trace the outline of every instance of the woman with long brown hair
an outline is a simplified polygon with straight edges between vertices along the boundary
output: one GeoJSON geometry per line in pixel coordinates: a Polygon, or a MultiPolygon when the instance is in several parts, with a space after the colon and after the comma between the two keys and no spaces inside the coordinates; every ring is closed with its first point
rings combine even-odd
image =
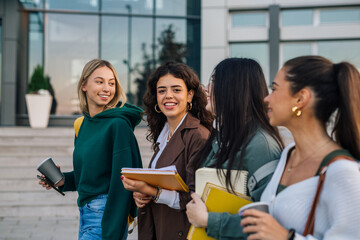
{"type": "MultiPolygon", "coordinates": [[[[207,103],[205,93],[200,85],[200,81],[194,71],[185,64],[172,62],[168,62],[158,67],[148,80],[146,93],[143,99],[145,104],[148,124],[150,129],[147,137],[153,144],[154,154],[150,163],[149,167],[158,168],[175,165],[179,174],[188,186],[193,185],[194,181],[194,162],[195,157],[207,139],[212,126],[212,114],[205,109],[207,103]]],[[[185,239],[190,226],[185,213],[185,206],[191,200],[190,193],[173,191],[157,188],[140,181],[131,180],[123,177],[123,183],[126,189],[134,192],[134,198],[138,207],[139,229],[139,240],[152,240],[185,239]]]]}
{"type": "MultiPolygon", "coordinates": [[[[195,169],[206,167],[216,168],[218,174],[224,178],[226,186],[230,193],[233,189],[237,182],[236,178],[239,174],[240,170],[247,171],[247,195],[251,197],[253,201],[259,201],[260,197],[275,169],[282,150],[282,142],[277,129],[269,124],[266,114],[267,110],[263,98],[269,93],[261,66],[254,59],[240,58],[229,58],[220,62],[215,68],[209,85],[210,103],[215,115],[215,126],[208,141],[197,157],[195,169]],[[232,173],[237,176],[232,177],[232,173]]],[[[187,206],[187,214],[191,223],[197,227],[206,228],[207,235],[216,239],[226,239],[230,236],[236,239],[245,237],[241,230],[239,230],[241,217],[237,214],[233,215],[226,213],[207,212],[206,207],[197,194],[192,194],[193,200],[187,206]]]]}

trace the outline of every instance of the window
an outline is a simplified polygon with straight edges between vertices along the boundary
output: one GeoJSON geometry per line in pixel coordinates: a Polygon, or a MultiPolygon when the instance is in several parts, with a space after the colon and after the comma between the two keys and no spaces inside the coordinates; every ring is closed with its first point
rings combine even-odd
{"type": "Polygon", "coordinates": [[[315,9],[301,9],[281,10],[281,20],[282,26],[307,26],[318,25],[318,23],[323,24],[346,23],[360,23],[360,7],[351,8],[321,9],[323,8],[315,9]]]}
{"type": "Polygon", "coordinates": [[[281,65],[286,61],[292,58],[305,55],[319,55],[329,59],[336,63],[343,61],[347,61],[355,65],[360,70],[360,40],[340,40],[338,41],[318,41],[310,42],[302,43],[304,42],[290,43],[285,43],[281,44],[281,65]]]}
{"type": "MultiPolygon", "coordinates": [[[[160,51],[164,50],[168,45],[171,40],[172,43],[181,44],[186,47],[186,21],[183,19],[157,19],[156,22],[156,38],[157,40],[155,44],[156,44],[157,48],[156,54],[156,58],[159,59],[159,57],[160,51]],[[166,41],[162,43],[161,45],[159,41],[161,39],[166,41]],[[171,38],[172,34],[174,38],[172,40],[171,38]]],[[[167,50],[169,54],[176,54],[176,50],[178,49],[169,49],[167,50]]]]}
{"type": "Polygon", "coordinates": [[[315,12],[311,9],[303,9],[299,10],[285,10],[281,11],[281,20],[282,26],[295,26],[308,25],[312,25],[313,23],[313,12],[315,12]]]}
{"type": "Polygon", "coordinates": [[[43,8],[44,1],[42,0],[19,0],[19,1],[24,7],[24,8],[28,9],[35,8],[43,8]]]}
{"type": "Polygon", "coordinates": [[[360,40],[351,40],[349,41],[327,41],[319,42],[318,45],[318,54],[327,58],[335,62],[346,61],[347,61],[353,64],[359,69],[360,69],[360,40]]]}
{"type": "Polygon", "coordinates": [[[360,23],[360,8],[356,8],[348,9],[345,8],[341,9],[320,9],[320,23],[326,23],[324,24],[333,23],[360,23]]]}
{"type": "Polygon", "coordinates": [[[99,1],[102,1],[100,0],[44,0],[46,1],[45,6],[46,9],[68,10],[87,11],[98,11],[99,9],[99,1]]]}
{"type": "Polygon", "coordinates": [[[29,14],[29,31],[28,36],[29,42],[28,69],[28,73],[29,79],[32,74],[36,66],[39,65],[43,66],[44,65],[43,56],[43,33],[44,35],[43,27],[43,13],[38,12],[29,14]]]}
{"type": "Polygon", "coordinates": [[[149,14],[149,15],[153,13],[153,0],[102,0],[102,7],[101,7],[103,12],[123,13],[136,14],[149,14]]]}
{"type": "Polygon", "coordinates": [[[267,13],[265,12],[239,12],[231,14],[232,20],[232,26],[235,27],[266,27],[267,25],[267,13]]]}
{"type": "Polygon", "coordinates": [[[168,1],[170,0],[157,0],[156,3],[156,15],[178,16],[185,16],[186,14],[187,7],[186,0],[174,0],[168,1]]]}
{"type": "MultiPolygon", "coordinates": [[[[146,86],[146,81],[154,66],[159,63],[158,59],[161,48],[158,39],[162,32],[172,25],[171,31],[175,34],[173,42],[185,45],[187,51],[185,58],[188,64],[196,70],[200,70],[200,20],[201,0],[195,0],[105,0],[26,0],[27,3],[33,2],[45,8],[40,10],[34,8],[27,12],[30,16],[28,28],[28,76],[32,74],[34,67],[39,64],[45,67],[45,74],[49,76],[55,92],[55,98],[57,102],[56,115],[71,115],[80,113],[78,99],[76,90],[78,81],[85,63],[92,59],[97,58],[109,60],[114,66],[119,77],[120,82],[128,96],[128,101],[134,104],[142,105],[142,99],[146,86]]],[[[23,96],[19,96],[18,101],[23,103],[23,96]]]]}
{"type": "Polygon", "coordinates": [[[294,57],[306,55],[311,55],[312,53],[312,44],[310,43],[285,43],[281,45],[281,52],[282,50],[281,58],[282,56],[281,62],[283,63],[290,59],[294,58],[294,57]]]}
{"type": "Polygon", "coordinates": [[[234,44],[230,44],[230,56],[233,57],[239,57],[250,58],[256,60],[261,66],[263,70],[266,79],[270,78],[269,77],[269,55],[268,44],[266,43],[232,43],[234,44]]]}
{"type": "Polygon", "coordinates": [[[99,49],[99,44],[98,40],[99,32],[99,24],[98,16],[88,15],[58,14],[47,14],[45,44],[45,72],[50,78],[55,92],[55,96],[57,103],[56,115],[65,115],[80,114],[79,109],[77,93],[77,86],[84,64],[90,60],[98,57],[99,49]]]}

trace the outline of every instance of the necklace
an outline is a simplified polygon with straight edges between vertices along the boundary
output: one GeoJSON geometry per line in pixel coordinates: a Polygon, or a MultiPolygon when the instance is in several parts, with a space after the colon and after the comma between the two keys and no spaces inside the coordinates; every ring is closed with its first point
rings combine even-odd
{"type": "Polygon", "coordinates": [[[305,157],[303,158],[304,160],[299,162],[298,164],[294,166],[292,165],[287,168],[287,172],[291,172],[293,168],[295,168],[299,166],[300,164],[305,162],[309,159],[313,159],[315,155],[311,158],[308,158],[316,152],[318,152],[319,153],[321,149],[323,149],[330,141],[331,143],[331,139],[330,139],[318,148],[313,151],[305,157]]]}

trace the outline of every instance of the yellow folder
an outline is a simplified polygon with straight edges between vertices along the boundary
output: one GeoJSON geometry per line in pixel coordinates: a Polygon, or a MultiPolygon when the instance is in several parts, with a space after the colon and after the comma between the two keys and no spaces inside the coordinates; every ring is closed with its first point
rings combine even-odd
{"type": "Polygon", "coordinates": [[[169,190],[173,190],[180,191],[189,192],[189,189],[179,174],[174,170],[149,169],[127,168],[123,168],[121,172],[126,178],[143,181],[150,185],[169,190]]]}
{"type": "MultiPolygon", "coordinates": [[[[236,193],[237,195],[228,192],[227,189],[211,183],[207,183],[203,192],[202,199],[205,203],[209,212],[227,212],[231,214],[236,214],[241,207],[252,202],[249,197],[245,195],[240,193],[236,193]]],[[[204,228],[195,228],[192,224],[187,237],[188,240],[208,240],[214,239],[207,236],[204,228]]]]}

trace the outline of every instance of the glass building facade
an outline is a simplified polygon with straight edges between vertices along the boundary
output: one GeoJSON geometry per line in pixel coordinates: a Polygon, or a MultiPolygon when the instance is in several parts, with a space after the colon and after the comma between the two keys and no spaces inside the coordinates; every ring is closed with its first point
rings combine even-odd
{"type": "MultiPolygon", "coordinates": [[[[29,0],[19,1],[23,8],[22,12],[26,23],[22,28],[27,28],[27,52],[26,81],[23,80],[21,84],[26,84],[36,66],[40,65],[44,67],[45,73],[49,78],[54,91],[55,105],[52,110],[52,117],[70,116],[80,114],[76,88],[84,64],[90,60],[96,58],[106,59],[114,65],[122,85],[131,103],[141,106],[142,95],[145,91],[144,76],[148,76],[149,68],[152,70],[167,59],[162,58],[161,52],[172,51],[166,48],[170,44],[178,44],[184,52],[172,52],[168,55],[175,57],[181,55],[180,59],[199,73],[200,67],[200,0],[70,0],[29,0]]],[[[23,97],[19,97],[19,114],[27,114],[23,97]]]]}

